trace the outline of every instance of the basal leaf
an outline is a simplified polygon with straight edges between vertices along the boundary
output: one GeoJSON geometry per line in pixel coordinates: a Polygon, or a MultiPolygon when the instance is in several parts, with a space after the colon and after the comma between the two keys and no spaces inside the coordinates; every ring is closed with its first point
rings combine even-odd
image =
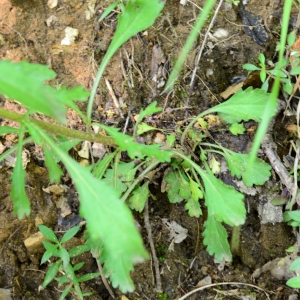
{"type": "Polygon", "coordinates": [[[184,199],[189,199],[191,197],[191,193],[190,182],[188,178],[183,172],[179,171],[180,172],[175,172],[178,174],[179,184],[179,195],[184,199]]]}
{"type": "Polygon", "coordinates": [[[190,217],[196,217],[198,218],[201,214],[202,216],[202,212],[199,201],[191,198],[189,199],[188,199],[185,205],[185,209],[187,210],[190,217]]]}
{"type": "Polygon", "coordinates": [[[23,134],[25,130],[22,125],[21,130],[19,137],[18,143],[18,147],[15,165],[12,176],[12,181],[11,198],[14,204],[14,213],[17,214],[18,218],[21,219],[25,216],[29,215],[31,210],[30,207],[30,202],[26,194],[25,185],[25,172],[23,168],[22,159],[22,150],[23,134]]]}
{"type": "MultiPolygon", "coordinates": [[[[270,94],[265,92],[260,89],[254,89],[250,87],[245,90],[241,89],[228,100],[210,109],[209,108],[209,112],[218,112],[220,117],[224,120],[229,123],[239,122],[243,120],[247,121],[251,119],[260,122],[269,101],[271,101],[270,94]]],[[[269,112],[270,114],[275,115],[275,109],[269,112]]]]}
{"type": "Polygon", "coordinates": [[[234,123],[229,127],[229,131],[234,135],[236,135],[243,134],[245,132],[245,128],[243,124],[235,123],[234,123]]]}
{"type": "Polygon", "coordinates": [[[149,192],[148,186],[149,182],[146,182],[141,186],[137,188],[137,189],[133,191],[133,195],[129,200],[129,204],[130,208],[135,210],[141,212],[144,210],[145,204],[147,200],[149,192]]]}
{"type": "Polygon", "coordinates": [[[162,162],[169,162],[172,155],[171,151],[162,150],[159,145],[144,145],[136,143],[132,137],[119,132],[118,133],[119,129],[113,128],[107,126],[101,125],[101,126],[115,141],[118,144],[122,151],[127,151],[129,155],[132,159],[136,157],[143,159],[145,155],[151,158],[154,157],[162,162]]]}
{"type": "Polygon", "coordinates": [[[230,249],[227,238],[227,233],[225,229],[219,221],[214,217],[209,214],[207,220],[204,225],[205,229],[203,233],[204,238],[203,242],[207,247],[207,251],[210,255],[214,255],[217,260],[221,262],[225,260],[225,261],[230,262],[232,261],[232,257],[230,249]]]}
{"type": "Polygon", "coordinates": [[[180,183],[178,173],[174,171],[171,171],[165,176],[164,180],[168,183],[167,192],[170,203],[177,203],[182,201],[183,199],[179,194],[179,189],[180,183]]]}
{"type": "Polygon", "coordinates": [[[143,122],[139,124],[138,124],[137,128],[138,126],[137,134],[140,135],[146,132],[153,130],[157,130],[157,128],[151,126],[143,122]]]}
{"type": "Polygon", "coordinates": [[[59,183],[60,181],[60,177],[64,174],[63,172],[57,164],[52,154],[46,146],[43,147],[45,156],[45,162],[48,169],[50,182],[52,183],[55,182],[59,183]]]}
{"type": "Polygon", "coordinates": [[[66,123],[65,114],[66,110],[63,104],[63,100],[60,96],[57,90],[44,84],[45,81],[55,78],[56,74],[46,66],[24,62],[15,63],[8,61],[0,61],[0,92],[12,99],[16,100],[34,112],[40,112],[51,117],[52,117],[61,123],[66,123]]]}
{"type": "Polygon", "coordinates": [[[119,286],[122,292],[133,291],[134,286],[130,277],[130,273],[133,269],[133,264],[139,262],[148,257],[143,245],[142,240],[137,230],[131,213],[128,207],[118,199],[116,192],[104,182],[93,177],[87,169],[81,166],[56,146],[54,141],[50,137],[37,127],[42,137],[64,164],[74,182],[80,198],[80,214],[86,219],[88,232],[91,239],[97,241],[101,239],[104,248],[101,257],[104,262],[104,268],[108,277],[109,275],[114,287],[119,286]]]}
{"type": "Polygon", "coordinates": [[[236,153],[232,151],[227,151],[227,149],[224,153],[228,166],[232,176],[235,176],[240,179],[242,177],[244,183],[248,186],[252,186],[253,184],[260,185],[264,184],[268,180],[271,175],[270,170],[271,170],[271,166],[262,160],[258,158],[256,158],[249,173],[250,175],[246,177],[246,171],[248,167],[249,158],[249,154],[236,153]]]}
{"type": "Polygon", "coordinates": [[[138,123],[144,118],[147,116],[149,116],[157,112],[163,111],[162,110],[162,108],[158,107],[156,107],[157,102],[155,101],[153,102],[149,105],[149,106],[144,109],[146,110],[141,109],[139,116],[137,120],[137,124],[138,123]]]}
{"type": "Polygon", "coordinates": [[[200,188],[200,185],[196,182],[190,178],[190,186],[192,194],[191,193],[191,198],[197,201],[200,199],[202,199],[204,196],[203,192],[200,188]]]}
{"type": "Polygon", "coordinates": [[[124,43],[130,38],[139,32],[144,30],[153,24],[155,20],[159,15],[164,5],[164,2],[159,0],[154,0],[150,1],[146,0],[132,0],[127,2],[127,4],[123,10],[123,11],[118,17],[118,23],[116,31],[113,39],[107,51],[108,53],[113,52],[113,53],[124,43]]]}
{"type": "Polygon", "coordinates": [[[240,193],[236,191],[233,187],[225,184],[220,180],[215,177],[211,172],[207,172],[205,176],[201,176],[205,187],[205,204],[208,209],[208,214],[213,217],[220,222],[224,222],[231,226],[236,226],[244,224],[246,216],[246,212],[243,200],[244,196],[240,193]]]}

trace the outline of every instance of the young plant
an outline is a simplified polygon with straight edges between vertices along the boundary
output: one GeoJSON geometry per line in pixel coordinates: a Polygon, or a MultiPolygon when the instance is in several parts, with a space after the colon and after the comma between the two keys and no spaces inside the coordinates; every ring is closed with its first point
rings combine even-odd
{"type": "Polygon", "coordinates": [[[59,286],[63,286],[63,291],[59,299],[65,299],[70,292],[77,299],[82,300],[84,296],[89,296],[93,293],[83,293],[80,287],[80,283],[90,280],[99,276],[101,273],[90,273],[79,277],[74,273],[83,267],[84,263],[79,263],[73,266],[70,261],[70,259],[90,250],[90,246],[87,244],[81,246],[77,246],[68,251],[65,249],[64,244],[77,234],[80,229],[80,226],[76,226],[68,230],[63,236],[60,241],[51,229],[43,225],[38,225],[38,228],[47,240],[43,240],[43,244],[46,250],[41,260],[41,264],[50,261],[50,267],[46,273],[43,283],[41,287],[43,289],[51,282],[55,279],[58,282],[59,286]],[[60,272],[62,277],[56,277],[60,272]],[[50,259],[56,258],[51,263],[50,259]]]}

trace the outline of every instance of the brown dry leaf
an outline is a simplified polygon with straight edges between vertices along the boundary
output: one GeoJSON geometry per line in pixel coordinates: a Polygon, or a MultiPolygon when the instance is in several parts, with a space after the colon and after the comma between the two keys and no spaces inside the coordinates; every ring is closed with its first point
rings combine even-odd
{"type": "Polygon", "coordinates": [[[245,82],[242,82],[235,85],[231,86],[230,86],[224,91],[221,93],[220,92],[220,96],[224,99],[227,99],[232,95],[236,93],[239,89],[243,87],[244,83],[245,82]]]}
{"type": "Polygon", "coordinates": [[[153,46],[152,52],[151,69],[150,75],[153,80],[153,78],[156,74],[157,75],[159,67],[162,64],[166,62],[165,56],[161,48],[158,44],[157,44],[153,46]]]}
{"type": "Polygon", "coordinates": [[[296,133],[298,128],[299,127],[295,124],[290,124],[286,126],[286,130],[290,133],[296,133]]]}

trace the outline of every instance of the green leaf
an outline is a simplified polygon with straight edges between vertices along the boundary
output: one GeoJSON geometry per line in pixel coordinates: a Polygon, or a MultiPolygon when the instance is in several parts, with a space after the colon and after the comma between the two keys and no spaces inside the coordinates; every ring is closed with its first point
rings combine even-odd
{"type": "Polygon", "coordinates": [[[243,124],[235,123],[234,123],[229,127],[229,131],[234,135],[236,135],[243,134],[245,132],[245,128],[243,124]]]}
{"type": "Polygon", "coordinates": [[[296,276],[294,277],[293,277],[286,282],[287,285],[293,288],[300,288],[300,276],[296,276]]]}
{"type": "Polygon", "coordinates": [[[65,116],[66,110],[63,104],[63,100],[57,90],[43,83],[56,77],[55,72],[51,70],[46,66],[24,62],[15,63],[8,61],[0,61],[0,92],[12,99],[16,100],[28,108],[33,112],[39,112],[54,118],[56,120],[61,123],[65,123],[66,121],[65,116]]]}
{"type": "Polygon", "coordinates": [[[191,198],[189,199],[188,199],[185,205],[185,209],[187,210],[190,217],[196,217],[198,218],[201,214],[202,216],[202,211],[199,203],[198,200],[195,200],[191,198]]]}
{"type": "Polygon", "coordinates": [[[83,262],[81,262],[77,264],[73,267],[73,270],[74,272],[82,268],[85,263],[83,262]]]}
{"type": "Polygon", "coordinates": [[[63,261],[59,260],[58,261],[50,265],[50,266],[44,278],[43,284],[42,285],[44,289],[54,278],[58,272],[60,265],[61,267],[62,262],[63,261]]]}
{"type": "Polygon", "coordinates": [[[296,66],[298,67],[293,68],[290,72],[291,75],[296,75],[300,74],[300,66],[296,66]]]}
{"type": "Polygon", "coordinates": [[[117,153],[117,151],[114,152],[109,154],[108,154],[101,160],[97,162],[95,167],[92,172],[92,173],[96,178],[101,179],[103,176],[108,167],[113,159],[117,153]]]}
{"type": "Polygon", "coordinates": [[[264,65],[265,63],[265,58],[264,54],[260,53],[259,54],[258,56],[260,63],[264,65]]]}
{"type": "Polygon", "coordinates": [[[168,198],[171,204],[172,203],[177,203],[182,201],[183,199],[179,194],[179,188],[180,184],[178,172],[172,171],[166,175],[164,179],[168,184],[169,185],[167,189],[168,198]]]}
{"type": "Polygon", "coordinates": [[[48,242],[49,246],[48,244],[47,248],[45,244],[47,243],[47,241],[43,241],[43,243],[45,247],[47,250],[43,255],[42,260],[41,258],[41,263],[40,263],[41,265],[47,261],[48,261],[50,257],[54,256],[54,254],[56,251],[58,246],[55,243],[54,245],[48,242]]]}
{"type": "Polygon", "coordinates": [[[191,197],[191,193],[190,182],[188,178],[183,172],[179,171],[177,173],[179,177],[179,195],[184,199],[189,199],[191,197]]]}
{"type": "Polygon", "coordinates": [[[275,76],[279,76],[281,78],[285,78],[288,76],[281,70],[276,69],[272,70],[269,70],[268,72],[273,75],[275,76]]]}
{"type": "Polygon", "coordinates": [[[253,184],[260,185],[264,184],[268,180],[271,175],[270,170],[271,170],[271,166],[259,158],[255,158],[254,162],[251,168],[250,176],[246,176],[246,171],[248,167],[249,158],[249,154],[236,153],[232,151],[226,150],[223,152],[232,176],[236,176],[238,179],[242,178],[244,182],[248,186],[252,186],[253,184]]]}
{"type": "Polygon", "coordinates": [[[252,64],[244,64],[243,67],[243,69],[251,71],[259,70],[261,69],[256,66],[252,64]]]}
{"type": "Polygon", "coordinates": [[[21,219],[25,216],[28,216],[30,213],[30,202],[26,194],[25,185],[25,172],[23,168],[22,159],[22,151],[23,135],[25,130],[24,126],[21,126],[20,131],[18,143],[18,147],[15,165],[12,176],[12,187],[10,196],[13,201],[14,205],[14,213],[17,214],[18,218],[21,219]]]}
{"type": "Polygon", "coordinates": [[[38,224],[38,228],[40,231],[44,236],[45,237],[49,240],[55,243],[59,243],[59,242],[55,234],[51,229],[44,225],[40,224],[39,226],[38,224]]]}
{"type": "Polygon", "coordinates": [[[118,3],[118,1],[117,1],[113,3],[107,7],[100,17],[98,21],[99,22],[100,22],[105,18],[117,7],[118,3]]]}
{"type": "Polygon", "coordinates": [[[63,291],[59,299],[60,300],[61,300],[65,299],[67,295],[71,292],[72,288],[72,286],[67,286],[63,291]]]}
{"type": "Polygon", "coordinates": [[[146,132],[153,130],[158,130],[158,129],[147,124],[143,122],[139,124],[138,124],[137,128],[138,126],[137,134],[140,135],[146,132]]]}
{"type": "Polygon", "coordinates": [[[133,159],[133,158],[137,157],[141,159],[145,157],[143,156],[145,155],[151,158],[153,157],[157,158],[161,162],[169,162],[173,152],[169,151],[160,149],[160,145],[144,145],[136,143],[132,137],[119,132],[118,133],[119,129],[113,128],[107,126],[101,125],[101,129],[102,128],[111,136],[112,136],[115,141],[119,146],[122,151],[127,151],[129,156],[133,159]]]}
{"type": "Polygon", "coordinates": [[[79,224],[78,226],[75,226],[70,229],[65,233],[60,242],[60,243],[64,243],[68,241],[77,234],[80,229],[80,228],[79,224]]]}
{"type": "Polygon", "coordinates": [[[191,191],[192,195],[191,193],[191,198],[196,201],[198,201],[198,199],[202,199],[204,196],[203,192],[200,188],[200,185],[196,182],[190,178],[190,185],[191,191]]]}
{"type": "Polygon", "coordinates": [[[50,182],[52,183],[55,182],[59,183],[60,181],[60,177],[65,174],[63,172],[57,164],[54,158],[52,153],[49,150],[46,145],[44,145],[43,150],[44,150],[45,158],[45,162],[48,169],[50,182]]]}
{"type": "Polygon", "coordinates": [[[133,264],[139,262],[148,257],[142,243],[142,240],[137,230],[131,213],[128,207],[122,202],[118,198],[115,191],[104,182],[93,177],[87,169],[81,166],[57,147],[55,143],[50,137],[37,127],[42,137],[49,145],[55,153],[61,159],[73,180],[80,198],[80,213],[86,220],[90,238],[96,241],[102,240],[104,248],[101,254],[101,258],[104,262],[104,267],[106,276],[110,276],[110,278],[114,287],[120,286],[120,290],[124,293],[129,291],[133,291],[134,287],[133,283],[130,277],[130,273],[133,269],[133,264]]]}
{"type": "Polygon", "coordinates": [[[206,176],[202,176],[205,188],[205,204],[208,209],[208,214],[213,217],[220,222],[224,222],[231,226],[236,226],[244,224],[246,216],[246,212],[243,200],[244,196],[240,193],[236,191],[233,187],[225,184],[220,180],[215,177],[211,172],[207,172],[206,176]]]}
{"type": "Polygon", "coordinates": [[[63,267],[66,268],[67,268],[68,265],[70,261],[70,257],[68,252],[64,247],[60,247],[59,252],[59,257],[62,259],[63,263],[63,267]]]}
{"type": "Polygon", "coordinates": [[[92,273],[86,274],[82,276],[79,278],[78,277],[78,282],[84,282],[90,280],[99,276],[101,274],[98,272],[94,273],[92,273]]]}
{"type": "MultiPolygon", "coordinates": [[[[245,90],[239,89],[229,100],[218,105],[210,109],[209,108],[209,112],[218,112],[221,118],[228,123],[233,123],[243,121],[241,120],[247,121],[251,119],[255,121],[260,122],[263,115],[264,111],[271,99],[270,94],[265,92],[260,89],[254,89],[250,87],[245,90]]],[[[274,109],[268,113],[272,114],[270,115],[275,115],[276,106],[274,109]]]]}
{"type": "Polygon", "coordinates": [[[148,186],[149,182],[145,182],[142,186],[138,187],[137,189],[133,191],[133,195],[129,200],[129,204],[130,208],[135,210],[141,212],[144,210],[145,204],[147,200],[149,192],[148,186]]]}
{"type": "Polygon", "coordinates": [[[82,112],[77,106],[74,102],[75,100],[78,101],[86,101],[90,93],[89,92],[84,90],[85,89],[81,86],[73,87],[74,88],[67,89],[65,85],[63,85],[60,90],[57,91],[57,92],[59,96],[62,100],[64,104],[72,109],[76,112],[77,112],[80,117],[85,121],[86,121],[86,117],[85,116],[82,112]]]}
{"type": "Polygon", "coordinates": [[[285,222],[287,222],[293,220],[294,220],[300,223],[300,211],[287,211],[283,213],[283,218],[285,222]]]}
{"type": "Polygon", "coordinates": [[[19,133],[20,128],[19,130],[19,128],[15,128],[8,126],[0,126],[0,135],[11,133],[19,133]]]}
{"type": "Polygon", "coordinates": [[[219,221],[214,217],[209,214],[207,220],[204,225],[205,229],[202,235],[204,236],[203,244],[207,246],[207,251],[210,255],[214,255],[217,260],[221,262],[223,261],[232,262],[232,257],[229,246],[227,238],[227,233],[225,229],[219,221]]]}
{"type": "Polygon", "coordinates": [[[288,45],[291,46],[293,45],[296,40],[297,36],[295,30],[293,30],[288,34],[287,41],[288,45]]]}
{"type": "Polygon", "coordinates": [[[259,74],[260,76],[261,82],[265,82],[266,80],[267,73],[263,70],[259,72],[261,73],[259,74]]]}
{"type": "Polygon", "coordinates": [[[296,271],[300,270],[300,257],[299,257],[295,259],[291,264],[289,268],[290,270],[295,271],[296,271]]]}
{"type": "Polygon", "coordinates": [[[131,172],[135,165],[133,161],[128,163],[123,162],[119,162],[117,166],[117,170],[115,170],[115,166],[111,169],[107,169],[107,170],[104,176],[104,182],[105,182],[109,185],[114,188],[117,193],[118,191],[118,196],[119,196],[127,190],[128,186],[126,182],[127,180],[131,181],[136,171],[135,169],[134,173],[131,172]]]}
{"type": "Polygon", "coordinates": [[[128,1],[128,2],[123,11],[118,17],[118,23],[116,31],[113,39],[107,51],[114,53],[124,43],[130,38],[139,32],[144,30],[151,26],[159,15],[164,5],[164,1],[154,0],[150,1],[144,0],[136,0],[134,1],[128,1]]]}
{"type": "MultiPolygon", "coordinates": [[[[162,108],[158,107],[156,107],[157,102],[155,101],[153,102],[147,107],[146,108],[145,110],[141,109],[139,116],[137,120],[137,123],[140,123],[142,119],[155,113],[158,112],[162,111],[162,108]]],[[[143,124],[145,124],[144,122],[143,124]]],[[[151,127],[150,125],[149,127],[151,127]]]]}
{"type": "Polygon", "coordinates": [[[70,259],[71,258],[77,256],[81,254],[90,250],[90,246],[86,244],[83,245],[77,246],[76,246],[72,248],[69,252],[70,259]]]}
{"type": "Polygon", "coordinates": [[[218,162],[215,158],[213,154],[212,156],[209,167],[210,167],[213,174],[216,174],[220,172],[220,162],[218,162]]]}

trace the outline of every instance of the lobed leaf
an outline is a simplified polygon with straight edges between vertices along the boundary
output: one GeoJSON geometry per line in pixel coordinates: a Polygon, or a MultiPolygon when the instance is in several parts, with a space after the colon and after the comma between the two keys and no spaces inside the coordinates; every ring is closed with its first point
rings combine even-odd
{"type": "Polygon", "coordinates": [[[205,229],[203,233],[204,238],[203,242],[207,247],[207,251],[210,255],[214,255],[217,260],[221,262],[223,261],[232,262],[232,256],[228,242],[227,237],[227,233],[225,229],[219,221],[213,216],[209,214],[207,220],[204,225],[205,229]]]}
{"type": "Polygon", "coordinates": [[[236,176],[238,179],[242,178],[244,182],[247,186],[252,186],[253,184],[260,185],[264,184],[268,180],[271,175],[271,166],[259,158],[255,158],[248,176],[246,176],[246,171],[249,167],[248,162],[249,164],[249,154],[236,153],[232,151],[225,150],[224,153],[225,158],[232,176],[236,176]]]}
{"type": "Polygon", "coordinates": [[[116,192],[104,182],[93,177],[87,169],[81,166],[57,147],[55,143],[50,137],[37,127],[37,129],[42,137],[64,164],[74,182],[80,198],[80,214],[86,219],[88,232],[92,240],[103,242],[103,250],[101,254],[101,258],[104,263],[104,268],[108,277],[109,275],[114,287],[119,286],[122,292],[133,291],[134,287],[133,283],[130,277],[130,273],[133,269],[133,264],[139,262],[148,257],[143,245],[142,240],[137,230],[131,213],[128,207],[118,199],[116,192]]]}
{"type": "Polygon", "coordinates": [[[137,120],[137,124],[138,123],[144,118],[147,116],[153,115],[155,113],[162,111],[162,108],[158,107],[156,107],[157,102],[155,101],[153,102],[152,102],[149,106],[144,109],[146,110],[142,109],[141,110],[139,116],[137,120]]]}
{"type": "Polygon", "coordinates": [[[144,210],[145,204],[147,200],[149,192],[148,186],[149,182],[145,182],[144,184],[133,191],[133,195],[129,200],[129,204],[130,208],[135,210],[139,212],[141,212],[144,210]]]}
{"type": "Polygon", "coordinates": [[[51,153],[47,147],[47,146],[44,145],[43,149],[44,151],[45,159],[45,163],[48,169],[50,182],[52,183],[55,182],[59,183],[60,181],[60,177],[64,174],[63,172],[58,165],[55,160],[52,153],[51,153]]]}
{"type": "Polygon", "coordinates": [[[244,196],[240,193],[236,191],[233,187],[225,184],[220,180],[215,177],[211,172],[207,172],[206,176],[202,176],[205,188],[205,205],[207,206],[208,210],[209,217],[214,217],[217,221],[226,223],[231,226],[236,226],[244,224],[246,216],[246,212],[243,200],[244,196]]]}
{"type": "MultiPolygon", "coordinates": [[[[260,89],[254,89],[250,87],[245,90],[240,89],[228,100],[210,109],[209,108],[209,112],[218,112],[220,117],[227,123],[233,123],[243,121],[241,120],[247,121],[251,119],[260,122],[263,116],[264,111],[268,104],[271,100],[270,94],[260,89]]],[[[276,108],[276,106],[269,113],[274,116],[276,108]]]]}
{"type": "Polygon", "coordinates": [[[65,114],[66,110],[63,104],[63,102],[56,90],[51,87],[44,84],[45,81],[50,80],[56,77],[55,72],[51,70],[46,66],[24,62],[13,63],[12,61],[0,61],[0,92],[12,99],[16,100],[34,112],[40,112],[51,117],[52,117],[61,123],[66,123],[65,114]]]}
{"type": "Polygon", "coordinates": [[[127,151],[129,155],[132,159],[136,157],[143,159],[145,155],[151,158],[153,157],[157,158],[161,162],[170,162],[171,157],[173,152],[160,149],[160,145],[144,145],[136,143],[132,137],[119,132],[118,133],[119,129],[113,128],[107,126],[101,125],[100,127],[104,129],[114,140],[118,144],[122,151],[127,151]]]}
{"type": "Polygon", "coordinates": [[[22,151],[23,135],[25,130],[24,126],[21,126],[19,136],[16,160],[12,176],[12,187],[10,196],[13,201],[14,205],[14,213],[17,214],[18,218],[21,219],[25,216],[28,216],[30,213],[30,202],[26,194],[25,185],[25,172],[23,168],[22,159],[22,151]]]}

